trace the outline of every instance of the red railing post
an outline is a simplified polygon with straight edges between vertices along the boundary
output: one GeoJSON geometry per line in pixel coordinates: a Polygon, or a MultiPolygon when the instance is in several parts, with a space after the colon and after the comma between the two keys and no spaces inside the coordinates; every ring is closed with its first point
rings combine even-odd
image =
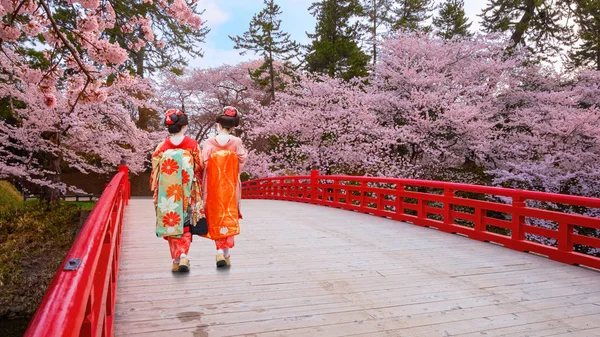
{"type": "Polygon", "coordinates": [[[310,177],[311,181],[311,200],[315,203],[316,203],[318,199],[317,195],[318,185],[318,181],[319,171],[317,170],[312,170],[311,173],[310,177]]]}
{"type": "Polygon", "coordinates": [[[519,194],[515,194],[512,199],[512,237],[511,248],[516,250],[523,251],[527,250],[523,247],[522,243],[524,239],[524,231],[525,217],[523,216],[523,212],[526,206],[524,198],[519,194]]]}
{"type": "Polygon", "coordinates": [[[426,226],[427,212],[426,208],[427,206],[427,200],[423,198],[417,198],[418,211],[417,212],[417,219],[418,225],[425,226],[426,226]]]}
{"type": "Polygon", "coordinates": [[[453,202],[455,194],[455,190],[449,187],[444,187],[443,204],[443,224],[441,229],[447,232],[451,232],[450,227],[454,225],[453,210],[453,202]]]}
{"type": "Polygon", "coordinates": [[[353,193],[351,189],[350,191],[351,186],[352,186],[349,181],[345,184],[346,202],[346,203],[349,207],[354,206],[353,201],[352,203],[353,193]]]}
{"type": "Polygon", "coordinates": [[[400,183],[402,182],[397,182],[396,185],[396,191],[395,195],[396,199],[395,201],[396,209],[396,215],[395,219],[398,220],[404,220],[404,193],[405,189],[404,184],[400,183]]]}
{"type": "Polygon", "coordinates": [[[128,205],[128,201],[130,198],[130,188],[129,173],[128,166],[126,165],[122,162],[123,165],[119,165],[118,167],[118,171],[124,173],[123,184],[124,182],[124,189],[125,205],[128,205]]]}
{"type": "Polygon", "coordinates": [[[572,238],[573,230],[573,226],[565,222],[559,222],[559,232],[558,245],[558,249],[563,252],[573,252],[573,242],[572,238]]]}
{"type": "Polygon", "coordinates": [[[366,212],[367,210],[365,203],[365,192],[364,185],[365,187],[365,182],[364,180],[360,180],[359,182],[359,186],[358,188],[360,193],[359,200],[359,211],[362,212],[366,212]]]}
{"type": "Polygon", "coordinates": [[[482,233],[487,231],[487,229],[485,223],[485,210],[481,209],[480,207],[476,207],[474,213],[475,217],[474,224],[474,229],[475,233],[474,238],[481,241],[485,241],[483,238],[482,233]]]}

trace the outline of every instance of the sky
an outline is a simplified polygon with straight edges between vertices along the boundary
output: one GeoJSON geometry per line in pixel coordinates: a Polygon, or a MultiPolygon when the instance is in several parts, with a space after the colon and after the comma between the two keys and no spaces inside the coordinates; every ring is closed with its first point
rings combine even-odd
{"type": "MultiPolygon", "coordinates": [[[[242,35],[248,28],[253,15],[261,10],[264,5],[263,0],[199,0],[199,8],[207,9],[202,18],[211,30],[206,39],[206,43],[202,45],[205,54],[203,58],[193,57],[188,61],[191,67],[205,68],[219,66],[223,64],[234,64],[254,58],[251,52],[243,56],[239,55],[239,50],[233,50],[233,43],[228,36],[242,35]]],[[[308,7],[316,0],[280,0],[275,2],[280,6],[283,13],[281,17],[282,21],[281,27],[283,31],[290,33],[292,39],[302,44],[308,44],[309,40],[305,32],[314,33],[315,19],[308,11],[308,7]]],[[[465,0],[465,11],[473,23],[471,27],[473,31],[479,30],[479,19],[478,15],[487,2],[483,0],[465,0]]]]}

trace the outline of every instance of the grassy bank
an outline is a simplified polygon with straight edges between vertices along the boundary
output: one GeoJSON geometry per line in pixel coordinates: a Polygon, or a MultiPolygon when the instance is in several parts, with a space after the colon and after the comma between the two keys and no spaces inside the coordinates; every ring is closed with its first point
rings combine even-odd
{"type": "Polygon", "coordinates": [[[71,246],[82,220],[81,216],[93,207],[93,203],[85,202],[63,202],[47,210],[39,201],[33,200],[23,202],[18,192],[8,183],[0,181],[0,336],[21,336],[27,327],[27,323],[34,313],[59,266],[71,246]]]}

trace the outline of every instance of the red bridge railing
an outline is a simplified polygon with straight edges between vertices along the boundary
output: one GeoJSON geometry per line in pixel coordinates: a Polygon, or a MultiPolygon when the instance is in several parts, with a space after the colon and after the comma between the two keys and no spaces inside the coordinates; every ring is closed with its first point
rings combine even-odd
{"type": "Polygon", "coordinates": [[[25,335],[29,337],[52,336],[113,336],[113,319],[121,240],[123,214],[130,195],[127,166],[120,166],[119,171],[106,187],[49,287],[25,335]]]}
{"type": "Polygon", "coordinates": [[[600,258],[596,256],[600,249],[600,218],[594,216],[568,213],[567,209],[579,208],[587,210],[589,214],[600,210],[600,199],[482,186],[409,179],[319,175],[318,171],[313,171],[310,176],[292,176],[267,178],[243,182],[243,199],[265,199],[294,201],[341,208],[412,223],[416,225],[436,228],[441,231],[463,235],[476,240],[496,243],[515,250],[540,254],[557,261],[600,269],[600,258]],[[539,226],[540,221],[546,226],[539,226]]]}

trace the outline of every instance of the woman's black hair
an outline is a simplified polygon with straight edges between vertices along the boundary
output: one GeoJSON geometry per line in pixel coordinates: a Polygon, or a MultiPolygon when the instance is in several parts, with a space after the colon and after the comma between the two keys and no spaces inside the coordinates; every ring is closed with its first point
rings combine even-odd
{"type": "Polygon", "coordinates": [[[166,112],[165,124],[170,134],[174,134],[178,133],[182,130],[183,126],[188,125],[188,118],[186,114],[178,110],[171,109],[166,112]]]}
{"type": "Polygon", "coordinates": [[[229,129],[240,126],[240,115],[236,108],[228,106],[223,109],[222,113],[218,114],[216,118],[216,122],[226,129],[229,129]]]}

